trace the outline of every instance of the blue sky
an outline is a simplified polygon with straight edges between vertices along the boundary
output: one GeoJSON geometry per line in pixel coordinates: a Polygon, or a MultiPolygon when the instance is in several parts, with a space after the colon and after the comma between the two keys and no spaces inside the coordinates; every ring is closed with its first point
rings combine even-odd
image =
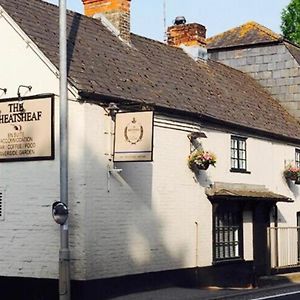
{"type": "MultiPolygon", "coordinates": [[[[281,13],[282,9],[288,5],[291,0],[197,0],[166,0],[166,14],[167,26],[171,25],[176,16],[185,16],[188,23],[193,22],[201,23],[206,26],[208,37],[224,31],[231,28],[242,24],[248,21],[256,21],[280,34],[281,13]]],[[[163,16],[163,0],[131,0],[131,31],[137,34],[161,41],[163,40],[164,27],[163,16]]],[[[81,0],[67,0],[67,8],[83,13],[83,8],[81,0]]],[[[58,0],[46,0],[49,2],[58,4],[58,0]]]]}

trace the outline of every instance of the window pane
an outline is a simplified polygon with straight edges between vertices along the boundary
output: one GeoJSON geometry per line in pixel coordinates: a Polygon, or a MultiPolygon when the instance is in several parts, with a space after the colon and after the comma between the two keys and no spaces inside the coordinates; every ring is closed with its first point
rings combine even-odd
{"type": "Polygon", "coordinates": [[[236,149],[238,144],[238,141],[236,139],[232,138],[231,143],[231,147],[236,149]]]}
{"type": "Polygon", "coordinates": [[[234,150],[234,156],[232,157],[237,158],[238,158],[238,150],[234,150]]]}
{"type": "Polygon", "coordinates": [[[246,142],[243,140],[244,141],[240,140],[239,143],[239,149],[245,150],[246,148],[246,142]]]}
{"type": "Polygon", "coordinates": [[[300,167],[300,150],[298,149],[296,149],[295,152],[295,163],[296,167],[300,167]]]}
{"type": "Polygon", "coordinates": [[[219,247],[219,257],[217,257],[221,259],[224,258],[223,247],[219,247]]]}
{"type": "Polygon", "coordinates": [[[240,162],[240,169],[246,170],[246,161],[242,160],[240,162]]]}
{"type": "Polygon", "coordinates": [[[246,152],[242,150],[240,150],[239,153],[239,158],[245,160],[246,158],[246,152]]]}
{"type": "MultiPolygon", "coordinates": [[[[239,250],[239,243],[236,242],[235,249],[235,256],[238,256],[239,250]]],[[[238,229],[236,229],[235,232],[235,241],[238,241],[238,229]]]]}
{"type": "Polygon", "coordinates": [[[237,150],[233,149],[231,151],[231,157],[233,158],[237,158],[237,150]]]}

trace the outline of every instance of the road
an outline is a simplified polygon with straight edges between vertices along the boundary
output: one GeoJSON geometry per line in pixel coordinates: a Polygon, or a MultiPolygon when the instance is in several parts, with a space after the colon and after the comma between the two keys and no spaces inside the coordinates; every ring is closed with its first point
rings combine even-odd
{"type": "Polygon", "coordinates": [[[183,288],[175,287],[148,291],[120,296],[112,299],[117,300],[217,300],[215,299],[222,300],[270,300],[300,300],[300,284],[286,284],[288,285],[277,286],[265,288],[261,288],[252,290],[242,291],[227,289],[222,290],[214,289],[206,290],[208,289],[195,289],[183,288]]]}
{"type": "Polygon", "coordinates": [[[294,300],[298,299],[299,300],[300,296],[300,291],[295,291],[293,292],[287,292],[274,295],[262,297],[257,298],[253,298],[253,300],[266,300],[270,299],[279,300],[294,300]]]}
{"type": "Polygon", "coordinates": [[[300,298],[300,288],[299,284],[294,286],[285,287],[279,288],[277,287],[273,289],[264,289],[251,292],[245,294],[237,295],[231,297],[225,298],[223,299],[242,300],[299,300],[300,298]]]}

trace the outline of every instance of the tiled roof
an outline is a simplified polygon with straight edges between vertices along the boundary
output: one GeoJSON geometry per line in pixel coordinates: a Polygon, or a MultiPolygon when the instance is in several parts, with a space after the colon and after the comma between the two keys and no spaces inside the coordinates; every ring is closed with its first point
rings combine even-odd
{"type": "Polygon", "coordinates": [[[244,24],[207,39],[207,43],[208,49],[227,48],[240,46],[260,44],[279,42],[282,41],[282,36],[275,33],[269,29],[255,22],[251,21],[244,24]]]}
{"type": "MultiPolygon", "coordinates": [[[[200,120],[214,120],[263,132],[277,135],[290,139],[300,140],[300,124],[253,79],[243,73],[213,61],[203,62],[195,62],[179,48],[174,48],[161,43],[132,34],[132,47],[127,46],[105,28],[100,21],[68,11],[68,54],[69,58],[68,69],[69,78],[78,90],[94,94],[112,96],[117,98],[149,103],[161,108],[171,109],[199,116],[200,120]]],[[[57,68],[59,64],[58,38],[58,7],[39,0],[0,0],[0,4],[21,28],[34,42],[57,68]]]]}
{"type": "Polygon", "coordinates": [[[279,43],[283,43],[298,63],[300,64],[300,46],[294,44],[282,36],[259,24],[255,22],[249,22],[242,25],[231,29],[220,34],[214,36],[207,39],[207,46],[210,51],[216,51],[229,48],[253,46],[258,44],[279,43]]]}

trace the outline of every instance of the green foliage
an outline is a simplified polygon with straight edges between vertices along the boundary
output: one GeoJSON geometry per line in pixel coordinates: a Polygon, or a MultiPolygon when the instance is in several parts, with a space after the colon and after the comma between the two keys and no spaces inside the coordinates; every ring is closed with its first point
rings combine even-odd
{"type": "Polygon", "coordinates": [[[290,4],[284,9],[283,9],[281,17],[282,21],[281,28],[284,37],[291,41],[300,45],[300,0],[291,0],[290,4]]]}

